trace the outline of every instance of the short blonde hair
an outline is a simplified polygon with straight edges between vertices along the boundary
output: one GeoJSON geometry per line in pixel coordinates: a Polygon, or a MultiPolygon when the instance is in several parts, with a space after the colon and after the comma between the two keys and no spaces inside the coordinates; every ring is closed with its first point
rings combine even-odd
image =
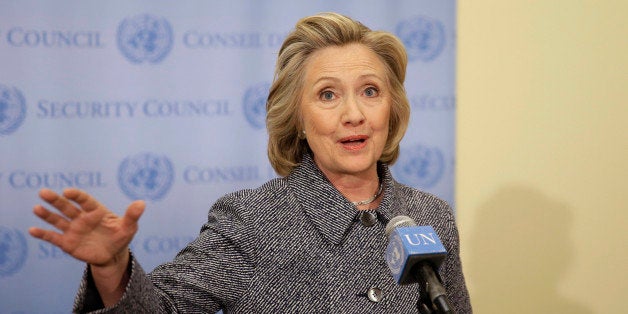
{"type": "Polygon", "coordinates": [[[382,154],[378,161],[393,165],[399,154],[399,144],[404,135],[408,125],[410,114],[410,108],[404,86],[407,62],[407,54],[401,41],[391,33],[382,31],[372,31],[361,23],[350,18],[336,13],[322,13],[317,15],[306,17],[298,21],[294,29],[287,37],[280,48],[275,70],[275,74],[266,105],[266,121],[269,138],[268,145],[268,157],[273,168],[280,176],[287,176],[301,161],[303,154],[310,150],[306,140],[299,136],[302,129],[300,114],[300,98],[302,93],[306,61],[313,52],[329,46],[341,46],[353,43],[362,44],[376,53],[386,66],[388,82],[391,88],[392,105],[389,123],[389,135],[382,154]]]}

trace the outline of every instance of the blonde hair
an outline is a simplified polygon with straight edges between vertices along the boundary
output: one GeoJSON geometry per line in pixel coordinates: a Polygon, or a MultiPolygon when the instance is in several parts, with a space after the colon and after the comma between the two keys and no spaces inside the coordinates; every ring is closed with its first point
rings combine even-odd
{"type": "Polygon", "coordinates": [[[275,70],[275,74],[266,105],[266,121],[269,138],[268,145],[268,157],[273,168],[280,176],[287,176],[301,161],[302,157],[309,149],[307,141],[298,135],[303,130],[300,119],[300,98],[302,93],[306,61],[313,52],[329,46],[341,46],[353,43],[362,44],[376,53],[386,66],[388,80],[392,96],[392,105],[389,123],[389,135],[382,154],[378,161],[393,165],[399,154],[399,144],[405,133],[409,121],[410,109],[404,86],[407,62],[407,56],[404,46],[398,38],[389,32],[371,30],[359,22],[337,13],[322,13],[317,15],[306,17],[298,21],[294,29],[287,37],[280,48],[275,70]]]}

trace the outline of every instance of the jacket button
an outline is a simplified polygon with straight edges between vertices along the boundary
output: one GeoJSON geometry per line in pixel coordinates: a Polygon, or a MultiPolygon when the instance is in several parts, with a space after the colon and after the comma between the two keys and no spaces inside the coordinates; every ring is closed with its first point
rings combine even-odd
{"type": "Polygon", "coordinates": [[[368,299],[371,301],[376,303],[381,301],[383,298],[383,294],[382,290],[376,287],[372,287],[368,290],[367,295],[368,299]]]}
{"type": "Polygon", "coordinates": [[[360,214],[360,220],[363,226],[364,225],[366,227],[370,227],[374,225],[376,222],[377,221],[376,214],[372,212],[368,211],[361,211],[360,214]]]}

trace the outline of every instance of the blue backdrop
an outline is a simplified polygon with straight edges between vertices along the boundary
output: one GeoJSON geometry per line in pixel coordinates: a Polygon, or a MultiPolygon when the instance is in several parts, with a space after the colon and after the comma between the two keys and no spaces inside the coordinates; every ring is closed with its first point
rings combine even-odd
{"type": "Polygon", "coordinates": [[[133,199],[145,199],[148,205],[132,248],[147,271],[172,257],[197,234],[211,204],[220,196],[237,189],[255,187],[275,176],[266,156],[267,135],[264,129],[264,107],[279,45],[300,17],[324,11],[335,11],[352,16],[373,29],[388,30],[398,35],[405,43],[410,58],[406,86],[412,109],[410,127],[402,145],[402,155],[392,170],[398,180],[433,193],[453,203],[455,154],[454,145],[455,99],[455,1],[324,1],[223,1],[4,1],[0,2],[0,313],[68,313],[84,266],[50,245],[27,236],[28,226],[45,226],[30,211],[38,203],[37,190],[46,187],[59,191],[70,186],[84,188],[120,214],[133,199]]]}

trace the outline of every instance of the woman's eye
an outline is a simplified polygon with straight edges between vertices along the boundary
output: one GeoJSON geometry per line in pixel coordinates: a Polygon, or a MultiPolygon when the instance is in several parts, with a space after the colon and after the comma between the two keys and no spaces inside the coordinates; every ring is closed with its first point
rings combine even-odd
{"type": "Polygon", "coordinates": [[[334,93],[330,91],[325,91],[321,93],[321,99],[326,100],[333,100],[334,98],[334,93]]]}
{"type": "Polygon", "coordinates": [[[365,96],[369,97],[373,97],[378,95],[378,90],[376,88],[372,87],[367,87],[364,92],[365,96]]]}

